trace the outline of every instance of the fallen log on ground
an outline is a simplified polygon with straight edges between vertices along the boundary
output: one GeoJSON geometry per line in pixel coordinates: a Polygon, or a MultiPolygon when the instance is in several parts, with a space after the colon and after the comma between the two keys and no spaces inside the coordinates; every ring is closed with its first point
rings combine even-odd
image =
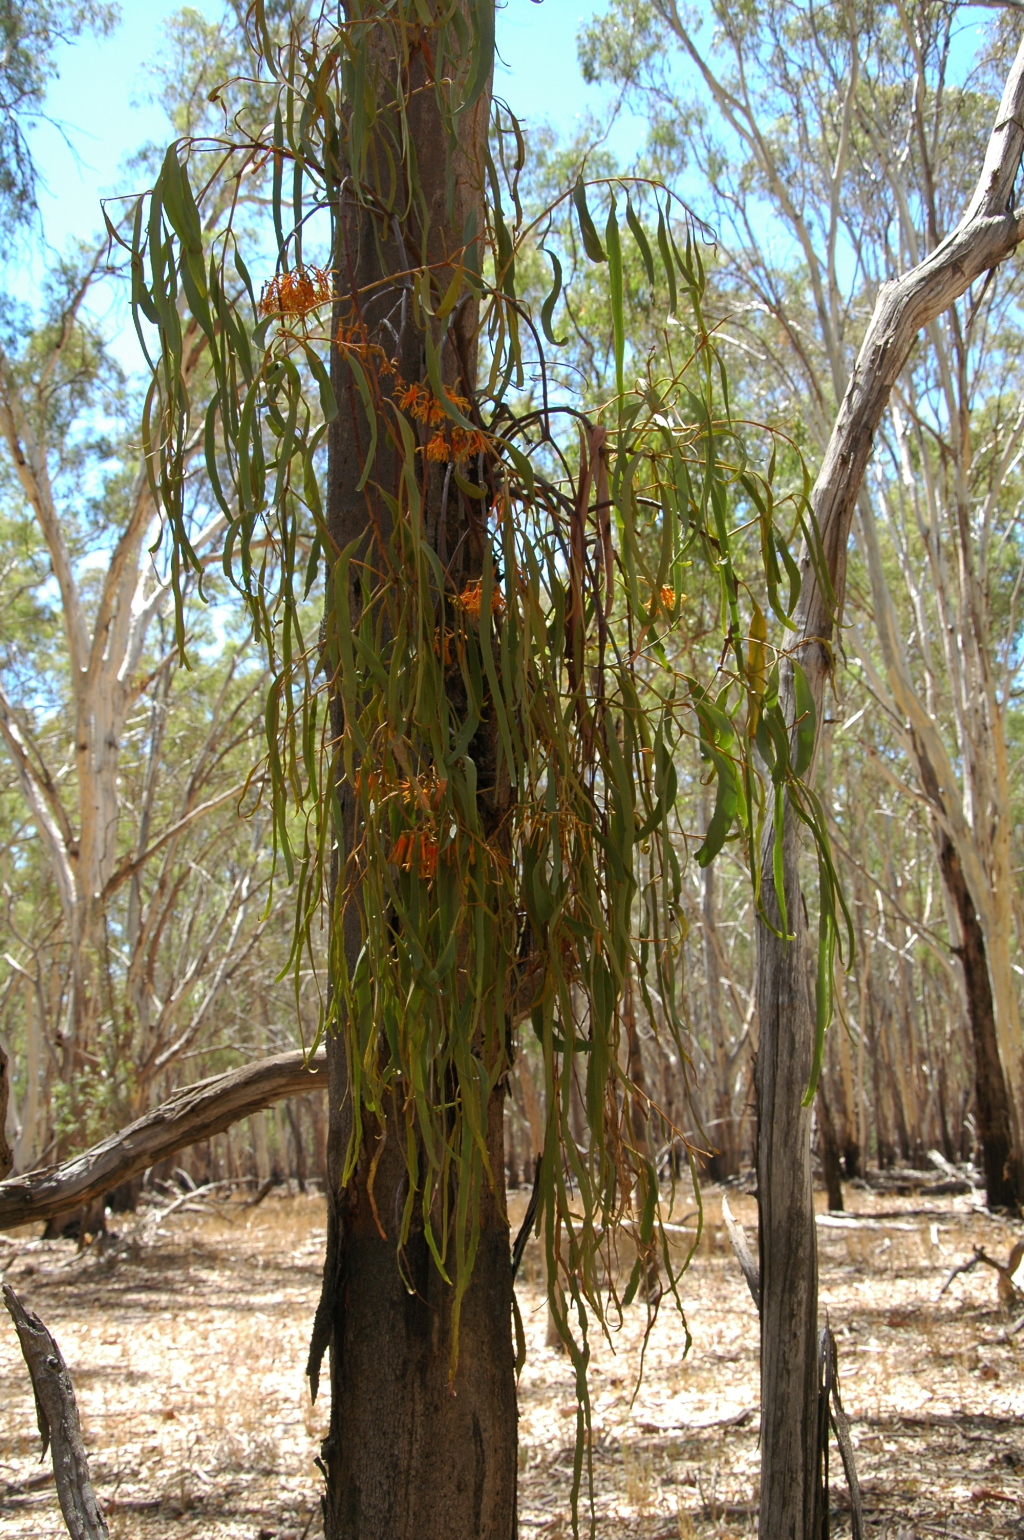
{"type": "Polygon", "coordinates": [[[123,1182],[179,1150],[225,1131],[230,1125],[285,1098],[326,1087],[326,1056],[323,1048],[307,1061],[300,1051],[277,1055],[181,1089],[150,1113],[81,1154],[59,1165],[0,1181],[0,1231],[31,1222],[48,1219],[83,1208],[123,1182]]]}

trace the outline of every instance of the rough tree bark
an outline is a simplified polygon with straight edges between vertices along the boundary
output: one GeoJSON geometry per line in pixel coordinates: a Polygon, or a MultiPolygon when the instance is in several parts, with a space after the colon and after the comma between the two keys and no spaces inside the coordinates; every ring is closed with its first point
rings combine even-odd
{"type": "MultiPolygon", "coordinates": [[[[441,1278],[419,1230],[398,1255],[395,1231],[405,1194],[404,1123],[392,1107],[383,1135],[375,1119],[365,1118],[358,1166],[346,1184],[341,1178],[352,1118],[343,1038],[329,1036],[329,1204],[324,1289],[314,1328],[309,1370],[314,1395],[324,1348],[329,1340],[332,1395],[330,1432],[322,1447],[327,1486],[324,1508],[327,1540],[510,1540],[514,1533],[517,1454],[509,1230],[504,1197],[503,1086],[489,1105],[487,1144],[494,1188],[483,1195],[478,1254],[462,1306],[457,1370],[451,1380],[453,1291],[441,1278]]],[[[351,196],[341,171],[336,324],[358,318],[408,382],[426,378],[422,334],[413,323],[407,272],[431,263],[443,294],[458,260],[471,214],[482,231],[482,147],[489,117],[489,91],[455,122],[459,141],[449,187],[448,136],[424,62],[427,43],[400,62],[385,25],[372,45],[383,74],[406,85],[407,131],[422,211],[383,230],[351,196]]],[[[398,493],[401,464],[383,448],[377,450],[371,482],[359,491],[366,451],[349,366],[336,349],[331,368],[340,411],[329,436],[327,522],[334,554],[359,543],[348,598],[353,629],[359,620],[362,564],[373,559],[373,532],[391,529],[386,492],[398,493]]],[[[442,466],[425,485],[425,523],[457,592],[482,571],[466,499],[447,484],[442,466]]],[[[471,294],[456,309],[440,362],[445,388],[473,396],[477,308],[471,294]]],[[[501,813],[484,731],[473,742],[484,826],[495,828],[501,813]]],[[[352,788],[339,781],[343,847],[354,850],[356,813],[352,788]]],[[[358,912],[349,902],[340,941],[353,970],[360,945],[358,912]]],[[[346,730],[342,703],[334,696],[331,719],[336,739],[346,730]]],[[[385,130],[391,107],[378,102],[377,133],[385,130]]],[[[333,624],[329,602],[325,636],[333,624]]]]}
{"type": "Polygon", "coordinates": [[[999,1052],[994,1001],[985,939],[956,849],[948,836],[939,840],[939,857],[942,874],[955,906],[962,938],[957,951],[963,967],[974,1053],[974,1079],[979,1141],[982,1147],[985,1171],[986,1201],[990,1207],[1006,1207],[1016,1214],[1022,1190],[1019,1156],[1011,1141],[1010,1130],[1015,1125],[999,1052]]]}
{"type": "MultiPolygon", "coordinates": [[[[760,1033],[757,1068],[759,1237],[761,1286],[762,1446],[759,1534],[766,1540],[815,1540],[817,1378],[816,1373],[817,1277],[810,1162],[809,1111],[801,1106],[810,1068],[814,1027],[807,936],[799,879],[797,820],[790,814],[784,830],[784,881],[792,939],[784,942],[770,927],[779,921],[773,879],[771,828],[761,849],[766,919],[759,922],[758,992],[760,1033]]],[[[1024,236],[1024,220],[1014,212],[1014,188],[1024,147],[1024,42],[1007,81],[974,196],[956,229],[920,264],[882,289],[836,420],[812,498],[824,561],[836,602],[831,604],[806,553],[798,618],[801,658],[821,722],[824,692],[833,664],[833,640],[842,611],[851,520],[879,422],[920,330],[952,304],[973,282],[1007,257],[1024,236]]],[[[792,674],[784,682],[792,715],[792,674]]]]}
{"type": "Polygon", "coordinates": [[[0,1046],[0,1179],[5,1178],[11,1170],[14,1158],[12,1149],[6,1137],[6,1124],[10,1092],[10,1076],[8,1056],[0,1046]]]}

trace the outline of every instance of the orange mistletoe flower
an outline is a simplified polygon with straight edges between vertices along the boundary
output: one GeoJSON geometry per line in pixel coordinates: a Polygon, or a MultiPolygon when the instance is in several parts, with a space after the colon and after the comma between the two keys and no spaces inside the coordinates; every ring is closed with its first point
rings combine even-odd
{"type": "Polygon", "coordinates": [[[405,800],[411,805],[418,805],[435,813],[441,810],[448,784],[447,780],[438,777],[436,771],[432,769],[428,774],[419,776],[410,781],[403,781],[399,783],[405,800]]]}
{"type": "Polygon", "coordinates": [[[389,359],[380,345],[369,342],[366,326],[360,319],[350,322],[341,321],[335,339],[339,349],[352,353],[367,365],[375,365],[377,373],[384,376],[396,374],[396,367],[394,361],[389,359]]]}
{"type": "Polygon", "coordinates": [[[429,421],[431,393],[427,387],[415,383],[404,386],[398,397],[397,403],[400,409],[410,414],[414,419],[425,422],[429,421]]]}
{"type": "Polygon", "coordinates": [[[439,848],[436,840],[429,836],[422,835],[419,842],[419,874],[422,879],[429,880],[436,876],[439,848]]]}
{"type": "Polygon", "coordinates": [[[456,425],[447,430],[437,427],[425,448],[426,460],[444,463],[451,461],[461,463],[475,455],[486,451],[488,447],[487,436],[478,430],[466,431],[456,425]]]}
{"type": "Polygon", "coordinates": [[[477,429],[469,432],[455,425],[452,431],[452,457],[457,463],[486,452],[488,448],[488,440],[486,435],[477,429]]]}
{"type": "Polygon", "coordinates": [[[445,668],[451,667],[454,661],[451,643],[453,635],[446,629],[442,632],[441,628],[435,628],[433,643],[433,649],[435,654],[441,661],[445,668]]]}
{"type": "Polygon", "coordinates": [[[424,880],[430,880],[436,875],[439,850],[437,842],[430,834],[407,833],[400,835],[393,849],[391,858],[393,862],[410,873],[415,868],[420,878],[424,880]]]}
{"type": "MultiPolygon", "coordinates": [[[[435,428],[444,423],[448,417],[444,407],[428,386],[424,384],[415,383],[403,386],[397,398],[398,407],[423,424],[435,428]]],[[[458,410],[466,413],[469,409],[469,403],[466,398],[454,392],[449,392],[447,398],[458,410]]]]}
{"type": "Polygon", "coordinates": [[[301,315],[332,299],[329,270],[318,267],[300,267],[294,271],[277,274],[264,285],[259,304],[260,314],[264,316],[301,315]]]}
{"type": "MultiPolygon", "coordinates": [[[[473,620],[479,623],[483,598],[482,580],[474,580],[466,586],[454,602],[473,620]]],[[[491,589],[490,610],[492,615],[503,614],[505,610],[505,597],[496,583],[491,589]]]]}
{"type": "Polygon", "coordinates": [[[660,588],[658,595],[662,608],[666,610],[671,610],[675,608],[677,601],[681,602],[685,600],[686,595],[682,593],[678,593],[673,587],[666,585],[660,588]]]}

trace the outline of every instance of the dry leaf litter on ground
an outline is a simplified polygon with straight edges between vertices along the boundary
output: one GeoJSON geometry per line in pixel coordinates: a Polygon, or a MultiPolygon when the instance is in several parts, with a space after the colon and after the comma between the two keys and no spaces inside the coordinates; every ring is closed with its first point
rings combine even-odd
{"type": "MultiPolygon", "coordinates": [[[[40,1240],[27,1230],[0,1239],[0,1268],[27,1304],[42,1316],[62,1348],[75,1385],[95,1484],[114,1540],[312,1540],[322,1534],[314,1458],[329,1415],[324,1393],[312,1408],[303,1372],[323,1253],[323,1202],[315,1196],[273,1196],[251,1211],[239,1199],[197,1212],[181,1209],[155,1230],[152,1214],[115,1219],[121,1241],[104,1252],[40,1240]]],[[[836,1333],[844,1404],[852,1422],[869,1536],[900,1540],[940,1536],[1024,1536],[1024,1335],[1004,1339],[1010,1318],[998,1309],[995,1273],[984,1266],[956,1279],[940,1300],[941,1284],[977,1243],[1004,1262],[1021,1228],[979,1212],[970,1197],[892,1196],[850,1186],[846,1203],[861,1223],[820,1226],[821,1306],[836,1333]]],[[[693,1343],[686,1357],[679,1315],[666,1303],[648,1343],[643,1382],[633,1398],[645,1310],[633,1306],[612,1348],[595,1337],[591,1376],[595,1502],[599,1540],[672,1540],[755,1535],[758,1472],[758,1324],[755,1309],[722,1227],[720,1190],[705,1191],[705,1230],[681,1289],[693,1343]]],[[[568,1540],[576,1405],[571,1367],[561,1351],[547,1347],[540,1256],[535,1240],[527,1249],[517,1291],[530,1350],[520,1383],[520,1535],[568,1540]]],[[[0,1333],[0,1530],[5,1540],[65,1540],[48,1463],[40,1464],[32,1396],[14,1331],[5,1318],[0,1333]]],[[[848,1503],[837,1453],[832,1450],[832,1533],[849,1535],[848,1503]]],[[[753,1234],[757,1207],[750,1196],[729,1192],[733,1213],[753,1234]]],[[[511,1198],[513,1224],[524,1210],[525,1193],[511,1198]]]]}

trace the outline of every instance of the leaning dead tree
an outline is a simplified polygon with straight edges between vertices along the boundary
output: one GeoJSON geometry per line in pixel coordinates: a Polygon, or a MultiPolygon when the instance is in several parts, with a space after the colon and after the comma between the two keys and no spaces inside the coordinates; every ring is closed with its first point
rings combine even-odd
{"type": "MultiPolygon", "coordinates": [[[[809,1540],[815,1533],[817,1450],[817,1265],[811,1179],[809,1086],[812,1082],[817,1032],[809,982],[813,971],[799,885],[799,825],[792,800],[787,798],[783,847],[785,926],[774,886],[775,830],[766,830],[761,871],[767,919],[759,921],[758,999],[760,1027],[757,1079],[763,1423],[759,1534],[809,1540]]],[[[1024,151],[1024,46],[1022,42],[1005,88],[974,195],[957,227],[928,257],[897,280],[882,286],[811,497],[820,537],[820,552],[803,558],[803,589],[797,617],[801,640],[797,648],[817,725],[834,661],[834,639],[842,616],[851,522],[879,423],[920,331],[950,307],[973,283],[1007,258],[1024,236],[1024,216],[1015,211],[1015,185],[1024,151]]],[[[809,713],[796,702],[797,677],[791,662],[782,679],[795,745],[809,713]]],[[[1002,1076],[997,1055],[989,1066],[993,1077],[1002,1076]]]]}
{"type": "Polygon", "coordinates": [[[38,1220],[44,1220],[84,1208],[124,1181],[182,1149],[222,1132],[234,1123],[285,1098],[326,1086],[326,1054],[322,1049],[308,1059],[301,1051],[280,1054],[179,1090],[156,1109],[94,1147],[60,1165],[0,1182],[0,1231],[38,1220]]]}

